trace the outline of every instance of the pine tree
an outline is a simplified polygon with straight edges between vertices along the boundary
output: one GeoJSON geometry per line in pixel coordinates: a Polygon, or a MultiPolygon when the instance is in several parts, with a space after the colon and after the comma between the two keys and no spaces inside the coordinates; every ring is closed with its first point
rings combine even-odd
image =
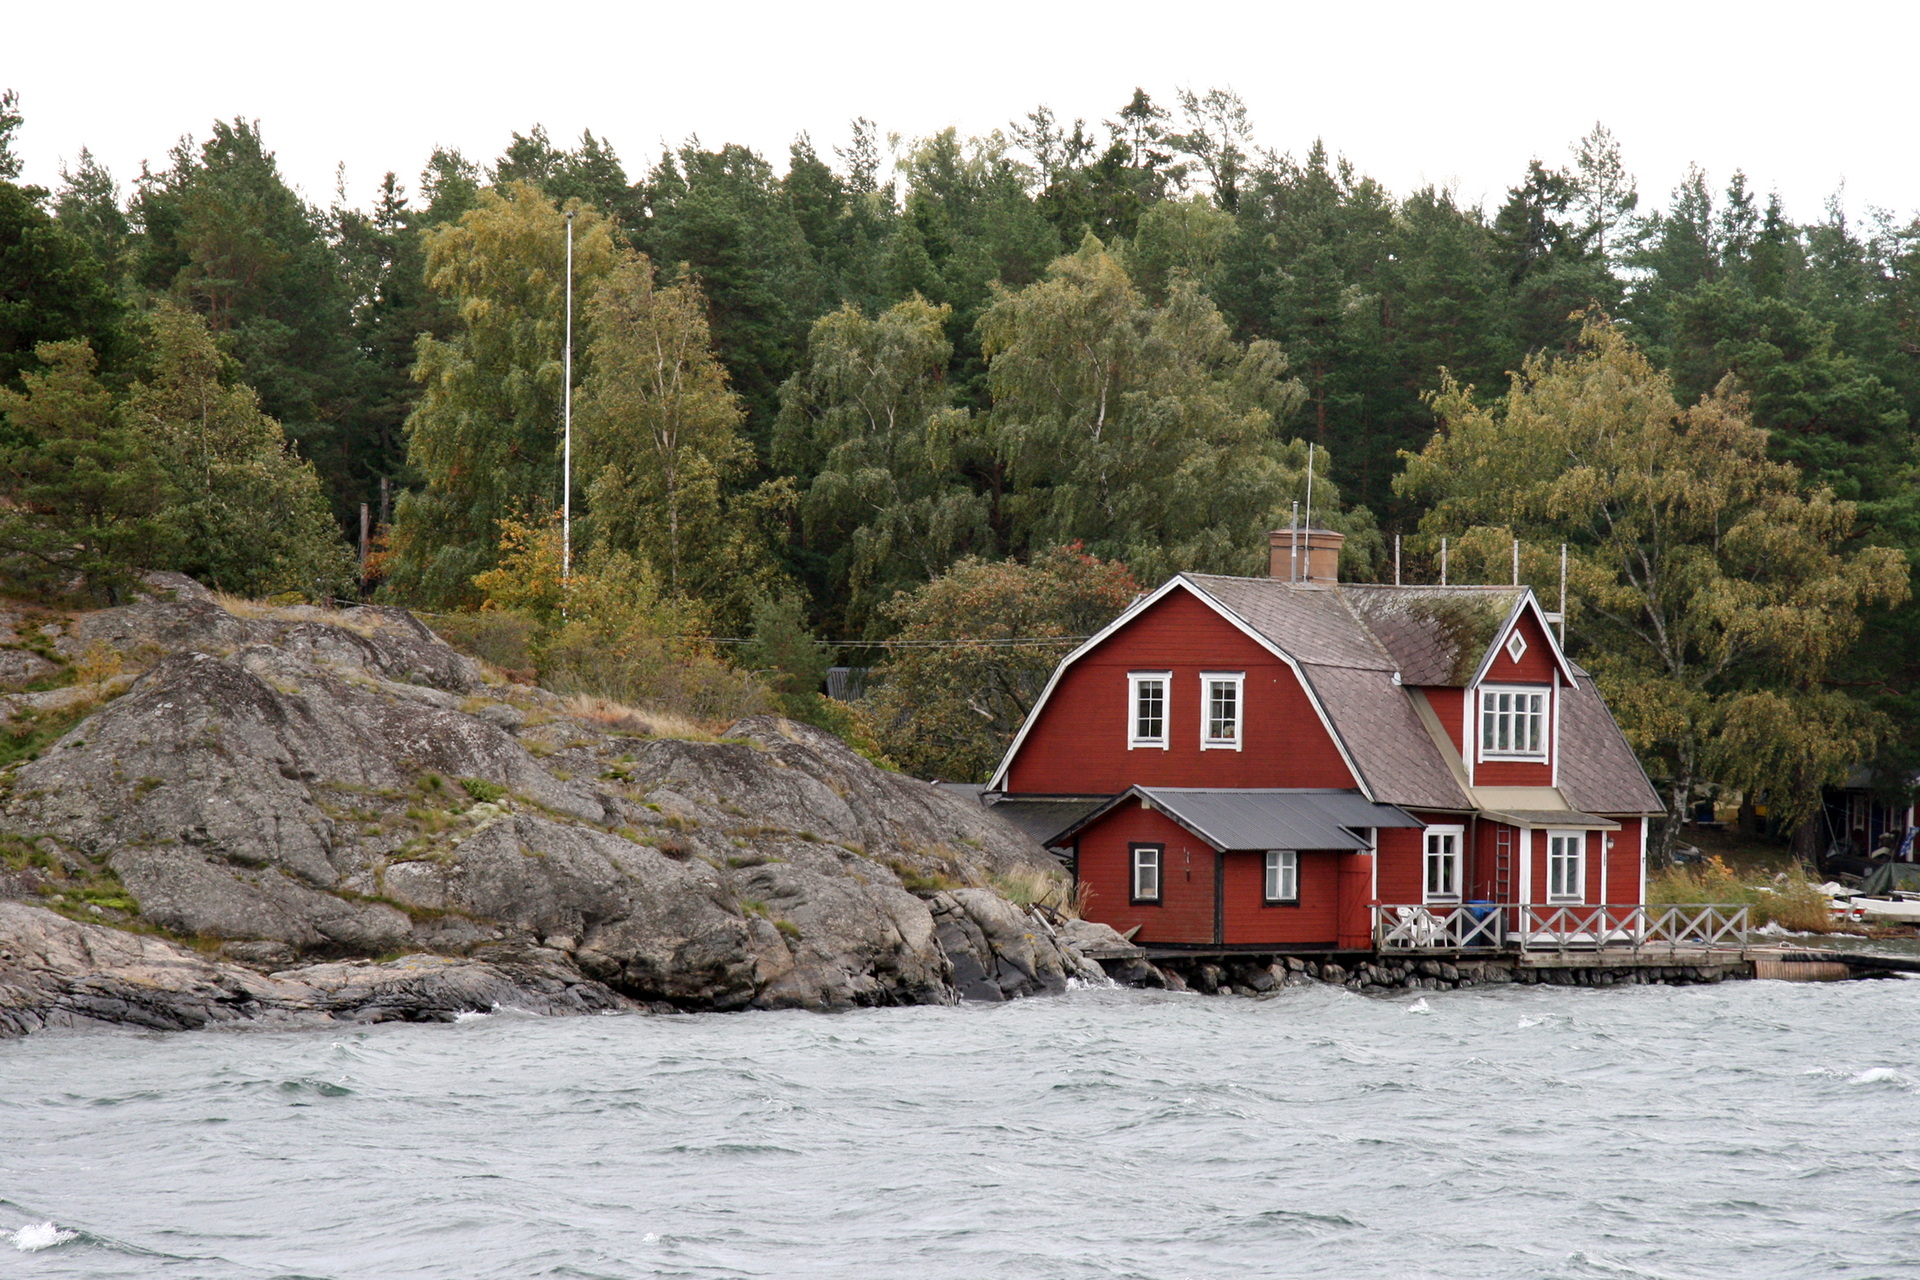
{"type": "Polygon", "coordinates": [[[132,569],[170,564],[181,539],[177,522],[168,519],[170,477],[144,435],[128,425],[120,405],[98,375],[95,355],[85,340],[43,344],[37,351],[37,368],[23,375],[23,392],[0,387],[0,575],[17,589],[60,593],[77,586],[82,593],[113,599],[130,584],[132,569]]]}

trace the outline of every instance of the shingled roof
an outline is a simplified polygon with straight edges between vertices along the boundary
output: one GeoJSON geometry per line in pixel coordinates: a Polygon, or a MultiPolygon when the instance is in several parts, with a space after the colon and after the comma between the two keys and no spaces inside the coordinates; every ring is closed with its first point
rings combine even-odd
{"type": "MultiPolygon", "coordinates": [[[[1507,625],[1532,595],[1529,588],[1497,586],[1374,586],[1187,574],[1180,579],[1294,661],[1373,797],[1380,802],[1417,808],[1468,811],[1478,807],[1462,786],[1460,775],[1420,718],[1411,687],[1463,687],[1470,684],[1507,625]]],[[[1577,684],[1562,691],[1559,733],[1559,784],[1569,804],[1590,814],[1658,813],[1663,807],[1591,680],[1569,665],[1577,684]]]]}

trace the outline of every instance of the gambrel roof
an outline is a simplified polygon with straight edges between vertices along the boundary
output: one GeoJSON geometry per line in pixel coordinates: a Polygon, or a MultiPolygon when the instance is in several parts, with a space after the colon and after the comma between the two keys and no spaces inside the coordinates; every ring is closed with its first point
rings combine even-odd
{"type": "Polygon", "coordinates": [[[1564,656],[1531,589],[1523,586],[1386,586],[1181,574],[1141,599],[1062,662],[988,786],[998,787],[1065,670],[1171,591],[1186,590],[1292,667],[1369,801],[1415,808],[1470,812],[1480,807],[1469,793],[1450,743],[1437,742],[1414,700],[1414,687],[1471,687],[1487,672],[1494,655],[1523,614],[1532,613],[1562,676],[1557,754],[1560,786],[1569,805],[1590,814],[1659,813],[1661,803],[1589,678],[1564,656]]]}

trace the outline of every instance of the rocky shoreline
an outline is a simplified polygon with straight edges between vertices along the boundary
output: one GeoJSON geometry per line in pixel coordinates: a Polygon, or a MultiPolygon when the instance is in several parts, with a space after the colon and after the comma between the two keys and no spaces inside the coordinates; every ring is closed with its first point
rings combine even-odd
{"type": "Polygon", "coordinates": [[[0,723],[60,727],[27,759],[0,771],[0,1037],[91,1024],[181,1030],[227,1024],[444,1020],[503,1007],[544,1014],[848,1007],[1012,999],[1103,983],[1251,997],[1322,982],[1365,993],[1541,982],[1584,985],[1719,980],[1707,971],[1541,971],[1499,961],[1147,958],[1109,929],[1027,904],[1039,889],[1065,889],[1062,868],[1024,834],[964,797],[875,767],[830,734],[772,717],[751,717],[708,739],[658,736],[642,714],[571,702],[485,670],[403,610],[272,608],[217,600],[187,578],[154,576],[155,599],[75,616],[0,606],[0,691],[0,723]]]}
{"type": "Polygon", "coordinates": [[[15,687],[69,669],[63,687],[0,695],[0,721],[70,725],[0,777],[0,1035],[88,1021],[185,1028],[239,1020],[437,1018],[501,1004],[543,1012],[807,1008],[1011,999],[1106,979],[1088,951],[1120,944],[1113,932],[1021,904],[1063,880],[1058,864],[1026,836],[965,798],[874,766],[830,734],[773,717],[752,717],[709,739],[657,736],[642,714],[588,707],[489,673],[402,610],[237,607],[180,578],[155,580],[158,599],[76,615],[0,608],[0,651],[18,655],[15,687]]]}

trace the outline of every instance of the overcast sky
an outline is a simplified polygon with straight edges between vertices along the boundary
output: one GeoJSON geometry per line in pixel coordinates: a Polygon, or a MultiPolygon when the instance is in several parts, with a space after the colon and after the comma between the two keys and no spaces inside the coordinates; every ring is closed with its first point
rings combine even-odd
{"type": "Polygon", "coordinates": [[[1013,3],[445,4],[108,3],[12,6],[0,38],[0,82],[22,93],[25,179],[51,187],[85,144],[125,183],[185,132],[202,138],[215,117],[256,117],[286,176],[320,203],[332,198],[336,165],[345,162],[349,199],[362,204],[388,168],[409,184],[436,143],[490,161],[515,131],[542,121],[557,140],[589,128],[612,141],[635,177],[665,144],[696,132],[707,145],[737,140],[780,160],[795,133],[810,132],[824,154],[862,113],[900,134],[988,131],[1046,101],[1063,117],[1110,118],[1137,83],[1169,105],[1178,86],[1230,86],[1244,96],[1263,144],[1299,154],[1318,136],[1399,193],[1428,182],[1454,186],[1468,203],[1497,203],[1532,156],[1563,163],[1570,143],[1601,119],[1617,134],[1644,197],[1662,203],[1691,160],[1703,164],[1718,189],[1736,166],[1805,221],[1844,183],[1848,209],[1920,210],[1920,167],[1909,61],[1920,44],[1920,6],[1913,3],[1541,3],[1013,3]]]}

